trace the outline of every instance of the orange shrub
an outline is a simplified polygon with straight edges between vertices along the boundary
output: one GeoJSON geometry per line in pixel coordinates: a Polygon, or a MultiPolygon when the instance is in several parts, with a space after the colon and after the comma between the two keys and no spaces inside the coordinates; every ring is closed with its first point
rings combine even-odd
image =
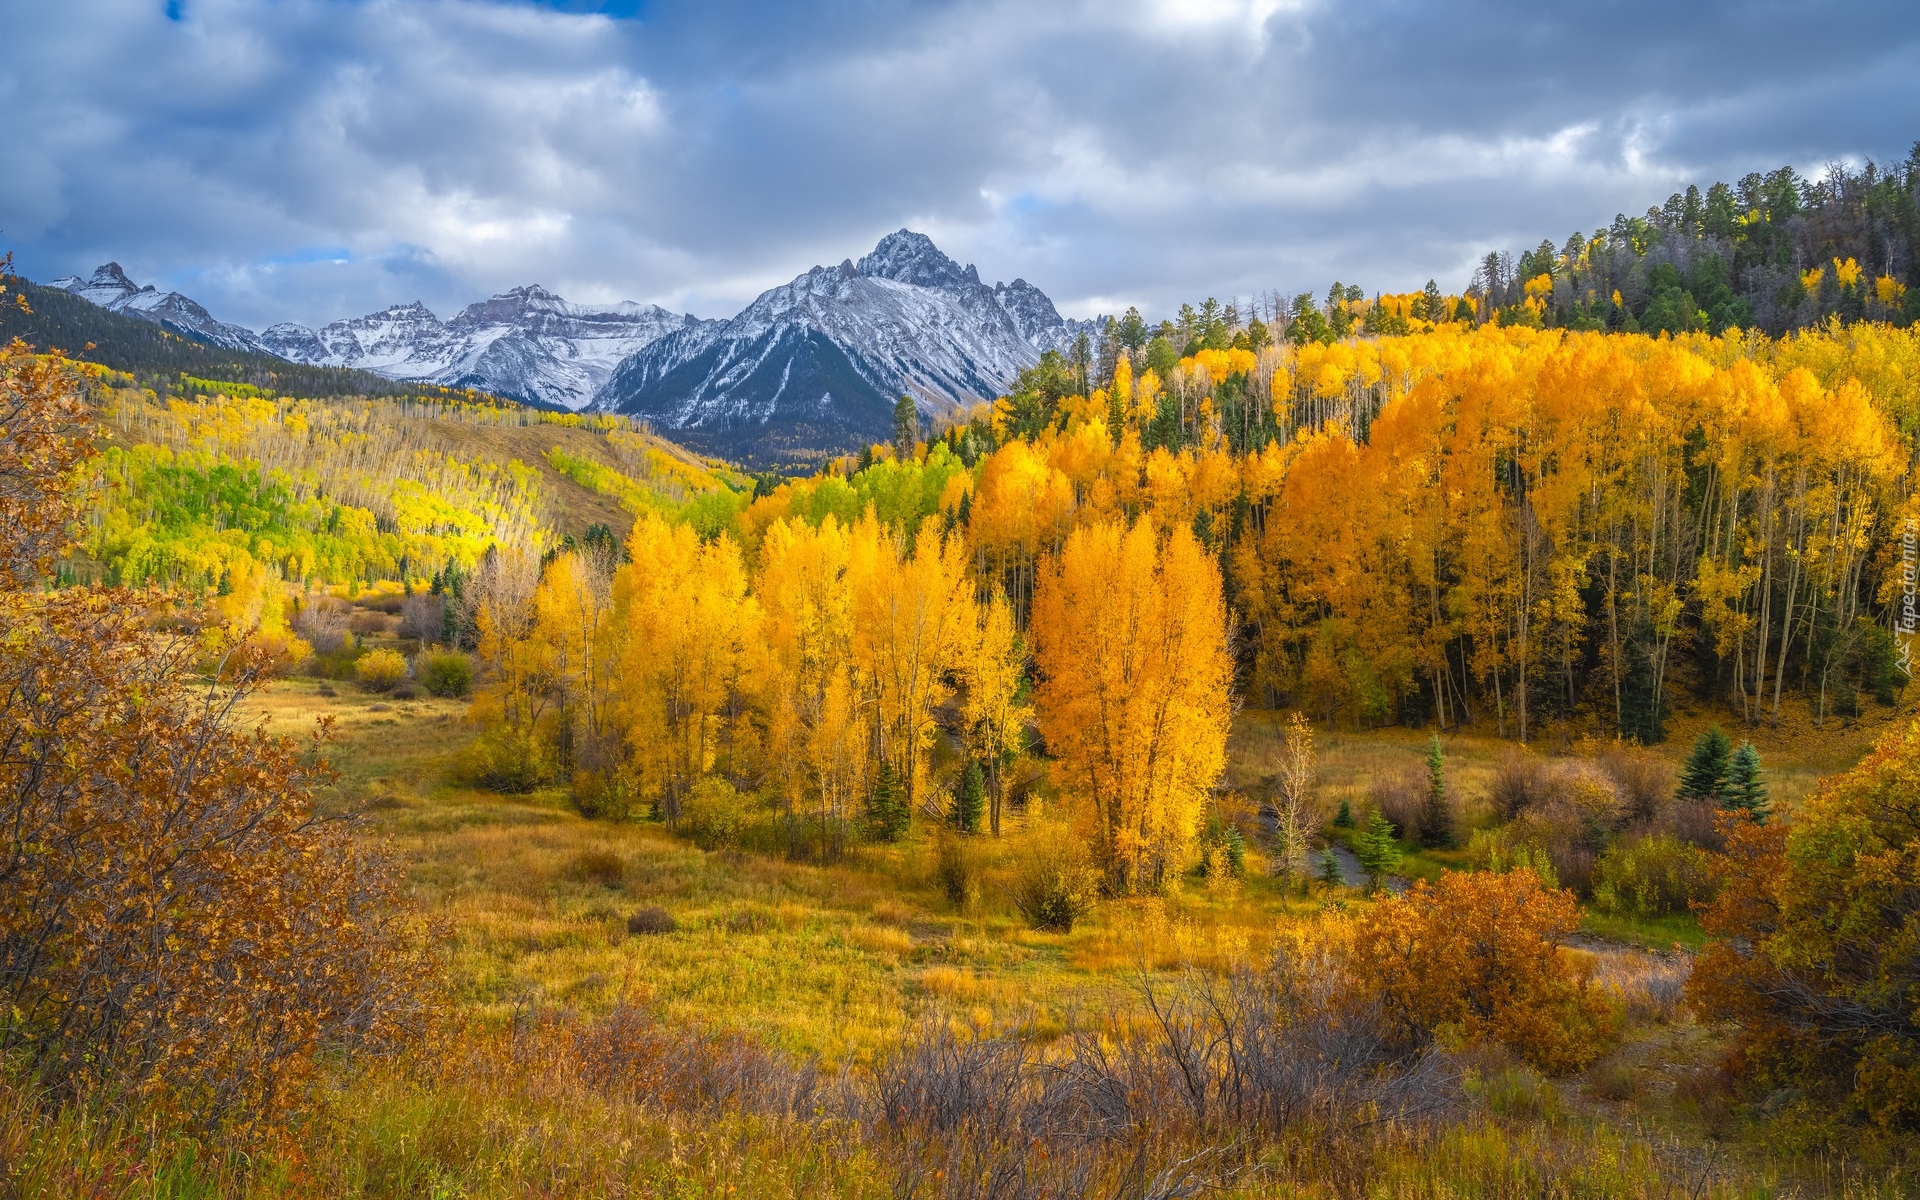
{"type": "Polygon", "coordinates": [[[1544,887],[1530,869],[1501,873],[1447,872],[1436,885],[1420,881],[1404,896],[1383,900],[1359,920],[1354,947],[1356,975],[1367,987],[1377,987],[1388,1016],[1405,1040],[1420,1041],[1447,1030],[1468,1041],[1502,1044],[1545,1072],[1579,1070],[1599,1056],[1615,1032],[1616,1014],[1585,972],[1577,968],[1562,947],[1578,923],[1579,910],[1570,892],[1544,887]]]}
{"type": "Polygon", "coordinates": [[[56,355],[47,369],[24,363],[18,343],[0,349],[0,748],[0,1059],[58,1103],[101,1096],[114,1105],[137,1103],[205,1130],[265,1134],[288,1127],[289,1114],[306,1106],[326,1060],[349,1062],[402,1043],[422,1016],[434,965],[422,951],[399,873],[341,823],[315,819],[311,789],[333,778],[307,747],[238,726],[235,708],[261,675],[263,648],[242,643],[225,661],[235,686],[209,689],[192,672],[203,643],[149,630],[150,595],[111,588],[39,589],[72,511],[61,495],[65,473],[80,456],[74,383],[56,355]]]}
{"type": "Polygon", "coordinates": [[[1889,736],[1853,770],[1830,782],[1804,804],[1790,826],[1722,816],[1726,849],[1713,860],[1723,888],[1700,918],[1713,940],[1693,969],[1688,997],[1703,1018],[1737,1023],[1736,1055],[1742,1081],[1757,1094],[1788,1087],[1804,1093],[1810,1112],[1863,1119],[1893,1134],[1920,1129],[1920,884],[1920,725],[1889,736]]]}

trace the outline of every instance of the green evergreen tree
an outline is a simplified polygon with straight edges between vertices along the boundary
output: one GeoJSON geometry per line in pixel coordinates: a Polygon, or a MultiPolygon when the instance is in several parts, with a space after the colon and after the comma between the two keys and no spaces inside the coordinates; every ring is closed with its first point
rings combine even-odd
{"type": "Polygon", "coordinates": [[[1317,874],[1320,881],[1330,886],[1340,886],[1344,884],[1344,875],[1334,848],[1330,845],[1325,848],[1319,861],[1317,874]]]}
{"type": "Polygon", "coordinates": [[[1363,869],[1368,875],[1370,890],[1378,890],[1387,876],[1398,867],[1401,859],[1401,851],[1391,824],[1376,810],[1371,813],[1364,828],[1358,831],[1353,840],[1353,849],[1363,869]]]}
{"type": "Polygon", "coordinates": [[[1332,822],[1333,826],[1340,828],[1351,828],[1355,825],[1349,799],[1343,796],[1340,801],[1337,812],[1332,822]]]}
{"type": "Polygon", "coordinates": [[[895,448],[902,463],[912,459],[915,444],[919,440],[920,424],[918,411],[911,396],[903,395],[896,402],[893,415],[895,448]]]}
{"type": "Polygon", "coordinates": [[[973,833],[980,829],[985,807],[985,790],[983,773],[978,761],[969,761],[956,793],[952,813],[954,824],[963,832],[973,833]]]}
{"type": "Polygon", "coordinates": [[[1451,808],[1446,793],[1445,760],[1440,740],[1436,734],[1432,739],[1426,762],[1429,778],[1429,786],[1420,821],[1420,843],[1427,848],[1452,848],[1457,844],[1451,808]]]}
{"type": "Polygon", "coordinates": [[[1682,770],[1677,790],[1677,797],[1684,800],[1702,800],[1717,804],[1723,803],[1730,766],[1731,742],[1716,724],[1700,735],[1682,770]]]}
{"type": "Polygon", "coordinates": [[[903,791],[892,765],[883,761],[880,766],[874,786],[868,797],[867,820],[869,835],[875,841],[890,842],[898,840],[906,831],[910,816],[903,791]]]}
{"type": "Polygon", "coordinates": [[[1761,756],[1751,742],[1744,741],[1730,759],[1724,794],[1724,807],[1746,811],[1756,822],[1764,822],[1769,812],[1768,793],[1761,764],[1761,756]]]}
{"type": "Polygon", "coordinates": [[[1200,868],[1203,875],[1214,869],[1217,861],[1233,879],[1243,877],[1245,872],[1245,840],[1235,825],[1224,821],[1217,811],[1210,814],[1197,840],[1201,857],[1200,868]],[[1215,851],[1220,851],[1220,860],[1215,859],[1215,851]]]}

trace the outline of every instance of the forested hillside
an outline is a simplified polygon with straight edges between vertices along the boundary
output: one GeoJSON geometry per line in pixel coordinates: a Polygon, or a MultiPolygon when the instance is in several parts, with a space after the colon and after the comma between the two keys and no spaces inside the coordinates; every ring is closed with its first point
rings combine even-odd
{"type": "Polygon", "coordinates": [[[1396,338],[1199,351],[1162,374],[1124,351],[1105,386],[1078,394],[1070,370],[1030,371],[1014,394],[947,431],[919,456],[786,484],[741,517],[748,550],[781,518],[851,523],[867,510],[904,531],[923,519],[966,541],[982,590],[1003,590],[1024,624],[1037,572],[1079,526],[1120,517],[1191,532],[1220,562],[1238,622],[1239,682],[1250,703],[1300,706],[1337,725],[1479,722],[1524,740],[1547,718],[1570,717],[1645,742],[1659,741],[1674,688],[1723,704],[1744,720],[1777,720],[1787,698],[1806,703],[1816,721],[1890,698],[1899,685],[1889,606],[1899,570],[1899,529],[1912,510],[1907,474],[1920,424],[1920,336],[1881,325],[1832,326],[1775,341],[1756,334],[1662,338],[1451,324],[1396,338]]]}
{"type": "Polygon", "coordinates": [[[662,512],[707,521],[725,520],[751,484],[699,461],[617,417],[588,418],[479,399],[426,400],[403,397],[321,400],[280,396],[251,386],[180,376],[171,395],[160,396],[118,371],[83,367],[104,435],[81,480],[91,501],[78,553],[61,566],[63,578],[189,588],[367,586],[379,581],[416,583],[474,569],[491,548],[537,555],[600,529],[622,538],[637,512],[662,512]]]}
{"type": "Polygon", "coordinates": [[[1858,171],[1837,163],[1817,178],[1802,177],[1791,166],[1676,193],[1638,218],[1622,214],[1591,234],[1573,233],[1558,248],[1548,239],[1525,253],[1489,255],[1476,272],[1472,290],[1503,322],[1573,328],[1676,333],[1751,328],[1775,335],[1816,325],[1832,316],[1907,323],[1920,315],[1920,143],[1916,143],[1907,160],[1883,167],[1870,161],[1858,171]]]}

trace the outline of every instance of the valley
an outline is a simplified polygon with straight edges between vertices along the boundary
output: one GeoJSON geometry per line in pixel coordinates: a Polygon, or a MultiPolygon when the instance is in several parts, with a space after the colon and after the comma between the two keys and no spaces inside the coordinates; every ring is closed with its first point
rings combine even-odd
{"type": "Polygon", "coordinates": [[[993,285],[904,228],[857,262],[812,269],[721,322],[516,288],[444,321],[420,304],[257,336],[115,268],[0,295],[0,1196],[337,1196],[1362,1197],[1898,1197],[1917,1185],[1920,733],[1905,620],[1920,438],[1920,283],[1848,250],[1851,188],[1915,213],[1919,164],[1770,193],[1766,176],[1688,193],[1616,229],[1484,263],[1464,289],[1202,301],[1162,320],[1069,321],[1025,281],[993,285]],[[1782,274],[1780,256],[1819,236],[1820,264],[1782,274]]]}

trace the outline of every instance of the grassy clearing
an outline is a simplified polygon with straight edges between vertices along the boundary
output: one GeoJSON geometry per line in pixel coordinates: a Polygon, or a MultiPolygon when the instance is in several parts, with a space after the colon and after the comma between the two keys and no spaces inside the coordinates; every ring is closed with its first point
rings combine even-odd
{"type": "MultiPolygon", "coordinates": [[[[1105,905],[1068,935],[1030,932],[1001,890],[1024,834],[969,842],[981,886],[961,905],[946,896],[926,830],[827,867],[754,852],[707,852],[653,824],[601,824],[578,818],[558,791],[509,798],[463,786],[452,766],[471,734],[461,701],[386,698],[299,678],[277,684],[254,705],[270,732],[300,734],[329,717],[341,779],[325,800],[332,812],[354,811],[404,862],[417,900],[450,928],[451,1020],[469,1039],[507,1036],[532,1011],[603,1013],[637,1002],[670,1026],[735,1032],[831,1072],[877,1061],[926,1021],[978,1033],[1024,1028],[1046,1038],[1138,1013],[1140,975],[1219,969],[1260,956],[1286,929],[1337,905],[1351,910],[1370,901],[1347,889],[1288,895],[1251,853],[1247,879],[1220,886],[1183,878],[1164,899],[1105,905]],[[627,918],[654,905],[673,916],[672,933],[630,934],[627,918]]],[[[1272,1151],[1234,1189],[1240,1196],[1877,1195],[1872,1173],[1819,1159],[1774,1160],[1716,1081],[1720,1034],[1694,1025],[1679,999],[1686,959],[1670,950],[1700,943],[1691,917],[1636,921],[1589,915],[1587,955],[1599,980],[1627,999],[1627,1032],[1618,1049],[1579,1077],[1551,1082],[1490,1060],[1453,1118],[1438,1126],[1387,1132],[1333,1156],[1308,1144],[1272,1151]]],[[[689,1114],[560,1085],[512,1058],[476,1059],[471,1049],[431,1064],[379,1065],[351,1077],[301,1160],[276,1175],[183,1147],[173,1160],[179,1187],[154,1179],[118,1194],[223,1194],[230,1185],[263,1195],[889,1195],[894,1184],[862,1143],[832,1121],[689,1114]]],[[[1321,779],[1330,810],[1344,794],[1358,813],[1374,778],[1422,764],[1427,737],[1400,730],[1323,736],[1321,779]]],[[[1483,790],[1504,742],[1470,735],[1445,739],[1450,774],[1464,800],[1462,832],[1494,820],[1483,790]]],[[[1250,793],[1271,770],[1276,715],[1249,711],[1234,729],[1229,786],[1250,793]]],[[[126,1143],[72,1128],[37,1139],[43,1177],[73,1180],[107,1169],[94,1146],[126,1143]]],[[[1422,877],[1462,863],[1463,852],[1409,850],[1405,873],[1422,877]]],[[[1778,778],[1820,774],[1832,749],[1811,762],[1769,761],[1778,778]]]]}

